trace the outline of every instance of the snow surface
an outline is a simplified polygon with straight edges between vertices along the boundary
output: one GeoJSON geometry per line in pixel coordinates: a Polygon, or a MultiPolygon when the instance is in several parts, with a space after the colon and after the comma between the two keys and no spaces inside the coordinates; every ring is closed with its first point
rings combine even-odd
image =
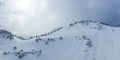
{"type": "Polygon", "coordinates": [[[120,60],[120,27],[114,27],[102,24],[102,23],[94,21],[88,20],[84,20],[82,21],[77,21],[67,26],[65,26],[61,29],[51,34],[49,34],[45,36],[39,36],[25,40],[23,40],[15,36],[14,39],[11,40],[0,35],[0,60],[120,60]]]}

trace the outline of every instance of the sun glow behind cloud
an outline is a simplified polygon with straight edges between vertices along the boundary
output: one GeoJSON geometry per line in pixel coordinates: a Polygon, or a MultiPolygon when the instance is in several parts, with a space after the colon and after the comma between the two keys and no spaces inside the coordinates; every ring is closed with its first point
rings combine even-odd
{"type": "Polygon", "coordinates": [[[8,22],[7,26],[8,30],[9,30],[16,34],[21,34],[25,35],[34,34],[39,34],[47,32],[53,29],[59,25],[58,23],[60,23],[57,19],[59,14],[56,14],[58,13],[52,11],[49,6],[47,0],[8,0],[8,4],[7,8],[10,13],[8,14],[7,19],[8,17],[8,22]]]}
{"type": "Polygon", "coordinates": [[[31,15],[35,14],[35,6],[36,0],[8,0],[9,6],[8,8],[11,10],[14,11],[24,11],[26,13],[32,14],[31,15]],[[11,8],[12,9],[10,9],[10,8],[11,8]],[[31,12],[32,13],[30,13],[30,12],[31,12]]]}

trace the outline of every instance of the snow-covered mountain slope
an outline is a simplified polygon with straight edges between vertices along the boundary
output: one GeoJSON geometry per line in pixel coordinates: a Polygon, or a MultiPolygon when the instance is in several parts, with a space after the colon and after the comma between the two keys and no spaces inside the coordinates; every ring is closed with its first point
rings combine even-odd
{"type": "MultiPolygon", "coordinates": [[[[14,38],[10,40],[11,39],[1,36],[1,30],[0,33],[0,60],[120,60],[120,39],[120,27],[113,27],[100,22],[88,20],[84,20],[82,21],[77,21],[68,25],[68,26],[63,27],[56,30],[52,31],[52,33],[49,32],[45,34],[32,38],[31,38],[27,40],[23,40],[15,36],[13,36],[14,38]]],[[[8,31],[7,34],[9,34],[8,31]]]]}

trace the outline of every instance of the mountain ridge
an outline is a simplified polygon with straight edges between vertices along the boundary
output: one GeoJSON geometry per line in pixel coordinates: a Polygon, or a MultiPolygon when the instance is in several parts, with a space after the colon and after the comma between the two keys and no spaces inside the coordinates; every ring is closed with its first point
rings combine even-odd
{"type": "MultiPolygon", "coordinates": [[[[11,32],[6,30],[0,29],[1,33],[2,31],[6,32],[10,32],[8,34],[10,33],[11,35],[18,38],[22,40],[28,40],[34,38],[46,36],[52,34],[53,34],[58,31],[66,27],[60,27],[58,28],[57,28],[51,31],[40,35],[30,36],[29,38],[25,38],[21,36],[16,35],[12,33],[11,32]]],[[[106,26],[115,27],[120,27],[118,26],[113,26],[109,24],[102,22],[90,20],[82,20],[80,21],[76,21],[72,23],[68,24],[69,26],[70,27],[77,24],[88,25],[90,24],[88,23],[94,23],[100,25],[101,24],[106,26]]],[[[11,39],[10,38],[10,40],[11,40],[11,39]]]]}

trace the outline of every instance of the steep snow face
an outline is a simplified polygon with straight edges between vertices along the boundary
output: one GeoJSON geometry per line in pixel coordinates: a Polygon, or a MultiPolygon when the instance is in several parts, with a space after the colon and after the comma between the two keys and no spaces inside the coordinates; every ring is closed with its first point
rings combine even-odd
{"type": "MultiPolygon", "coordinates": [[[[37,36],[37,37],[26,40],[22,40],[18,38],[14,38],[14,39],[9,41],[8,43],[0,44],[0,60],[119,60],[120,58],[120,43],[119,45],[120,41],[119,39],[120,33],[120,28],[118,27],[114,27],[101,24],[100,22],[88,20],[85,20],[81,21],[77,21],[69,25],[64,27],[60,30],[55,32],[54,33],[43,36],[37,36]]],[[[4,42],[4,40],[1,40],[1,42],[4,42]]]]}

